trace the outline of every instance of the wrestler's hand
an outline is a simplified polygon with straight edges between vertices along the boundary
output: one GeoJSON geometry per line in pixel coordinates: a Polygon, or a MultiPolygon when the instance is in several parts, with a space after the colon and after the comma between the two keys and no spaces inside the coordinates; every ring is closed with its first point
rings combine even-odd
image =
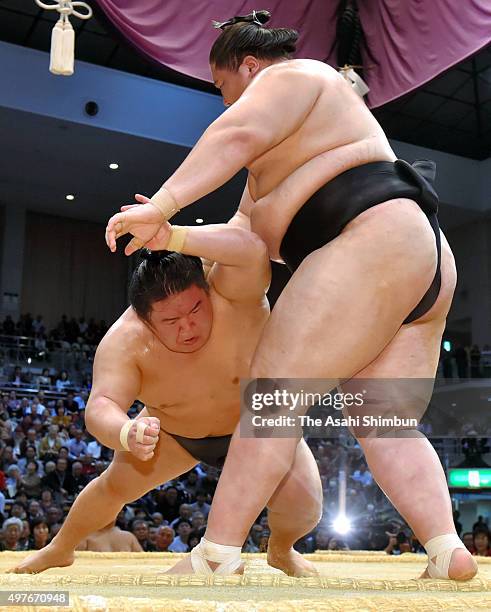
{"type": "MultiPolygon", "coordinates": [[[[166,221],[161,226],[155,236],[145,244],[145,247],[153,251],[165,250],[170,239],[172,227],[170,223],[166,221]]],[[[135,198],[140,204],[125,205],[120,208],[121,212],[125,212],[133,209],[143,204],[149,203],[150,199],[140,194],[136,194],[135,198]]]]}
{"type": "MultiPolygon", "coordinates": [[[[147,244],[156,235],[162,224],[162,214],[154,205],[147,203],[142,205],[132,206],[123,212],[118,213],[112,216],[108,222],[105,235],[107,245],[113,253],[116,251],[116,240],[127,233],[131,233],[134,237],[128,244],[125,249],[125,254],[130,255],[147,244]]],[[[137,194],[136,199],[141,202],[143,198],[149,203],[149,199],[137,194]]]]}
{"type": "Polygon", "coordinates": [[[142,444],[136,441],[136,426],[134,423],[128,433],[128,446],[132,454],[139,459],[143,461],[147,461],[153,458],[154,454],[154,450],[158,441],[160,432],[160,420],[155,417],[143,417],[135,420],[135,422],[144,422],[147,426],[144,432],[142,444]]]}

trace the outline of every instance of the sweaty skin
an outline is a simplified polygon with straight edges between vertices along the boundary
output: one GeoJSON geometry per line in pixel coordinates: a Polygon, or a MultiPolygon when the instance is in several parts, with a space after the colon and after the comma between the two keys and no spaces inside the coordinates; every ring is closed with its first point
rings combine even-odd
{"type": "MultiPolygon", "coordinates": [[[[269,315],[269,307],[265,294],[270,278],[270,266],[264,243],[251,232],[225,225],[189,229],[184,250],[187,254],[200,255],[216,262],[208,276],[209,292],[194,285],[153,304],[150,322],[141,320],[129,307],[109,330],[98,347],[94,364],[93,385],[86,411],[86,427],[104,444],[116,450],[113,462],[103,474],[87,485],[77,498],[59,533],[47,547],[28,557],[11,570],[16,573],[37,573],[50,567],[70,565],[74,559],[73,550],[83,542],[86,547],[94,538],[92,534],[110,523],[126,503],[136,500],[153,488],[190,470],[198,462],[168,432],[192,438],[232,434],[239,419],[240,398],[239,379],[248,376],[253,353],[269,315]],[[124,451],[119,440],[120,427],[129,419],[125,414],[136,398],[146,405],[137,418],[147,419],[146,437],[151,443],[150,428],[158,419],[160,426],[157,443],[151,453],[143,452],[134,440],[134,425],[129,436],[130,453],[124,451]]],[[[295,452],[295,458],[268,504],[274,536],[287,547],[314,527],[321,515],[322,489],[315,461],[306,444],[301,442],[295,452]],[[289,509],[290,500],[301,495],[306,501],[297,514],[289,509]]],[[[312,565],[299,555],[297,559],[274,558],[277,566],[290,573],[305,575],[316,573],[312,565]]],[[[152,246],[157,250],[166,248],[170,226],[163,226],[152,246]]]]}
{"type": "MultiPolygon", "coordinates": [[[[422,318],[404,326],[402,322],[424,295],[433,280],[437,263],[435,237],[426,217],[417,204],[407,198],[380,203],[353,219],[337,238],[311,254],[296,271],[277,302],[254,355],[250,375],[254,378],[302,378],[349,379],[355,377],[435,377],[442,335],[456,284],[456,272],[453,254],[442,232],[441,288],[437,302],[422,318]]],[[[384,132],[348,83],[329,66],[314,60],[265,61],[246,55],[236,72],[211,66],[214,83],[221,89],[225,104],[230,107],[208,128],[184,162],[163,185],[181,209],[215,190],[245,166],[249,171],[248,183],[233,224],[251,228],[266,242],[271,259],[279,259],[279,244],[293,216],[318,188],[344,171],[368,162],[396,160],[384,132]]],[[[360,440],[373,476],[423,544],[441,534],[455,534],[448,488],[440,462],[429,441],[421,438],[395,439],[360,440]],[[400,471],[405,473],[406,487],[400,487],[400,471]]],[[[206,537],[217,544],[242,545],[251,524],[291,463],[295,445],[284,440],[242,439],[235,433],[211,510],[206,537]],[[245,500],[238,509],[233,505],[236,498],[245,500]],[[260,464],[261,480],[254,479],[260,464]]],[[[143,242],[151,239],[162,221],[162,215],[151,203],[111,218],[106,231],[107,245],[114,251],[116,238],[128,232],[143,242]]],[[[477,573],[476,563],[465,550],[454,550],[450,564],[449,578],[466,579],[477,573]]]]}

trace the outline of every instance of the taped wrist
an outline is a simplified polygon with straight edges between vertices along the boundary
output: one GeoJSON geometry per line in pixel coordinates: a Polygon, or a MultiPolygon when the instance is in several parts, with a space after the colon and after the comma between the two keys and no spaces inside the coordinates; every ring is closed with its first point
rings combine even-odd
{"type": "Polygon", "coordinates": [[[166,250],[171,251],[178,252],[182,252],[188,231],[188,227],[178,226],[171,226],[171,234],[168,242],[166,246],[166,250]]]}
{"type": "Polygon", "coordinates": [[[150,203],[158,209],[162,214],[164,219],[162,220],[166,221],[176,214],[180,209],[176,201],[170,192],[164,187],[163,187],[151,197],[150,203]]]}
{"type": "Polygon", "coordinates": [[[136,439],[138,443],[143,443],[143,438],[144,432],[147,426],[144,422],[134,419],[130,419],[123,425],[120,431],[120,442],[123,447],[126,451],[130,451],[128,443],[128,437],[129,431],[134,423],[137,422],[136,439]]]}

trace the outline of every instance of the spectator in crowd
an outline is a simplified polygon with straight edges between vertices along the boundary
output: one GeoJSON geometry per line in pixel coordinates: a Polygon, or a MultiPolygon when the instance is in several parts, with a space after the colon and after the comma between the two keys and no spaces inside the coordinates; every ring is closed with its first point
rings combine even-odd
{"type": "Polygon", "coordinates": [[[189,494],[193,497],[195,497],[197,492],[201,487],[201,482],[195,469],[191,469],[185,476],[182,481],[184,487],[189,494]]]}
{"type": "Polygon", "coordinates": [[[400,531],[399,533],[387,533],[389,540],[385,550],[386,553],[392,555],[398,555],[404,552],[411,552],[411,547],[408,540],[407,536],[404,532],[400,531]]]}
{"type": "Polygon", "coordinates": [[[169,486],[164,490],[158,492],[157,499],[157,509],[168,522],[172,521],[179,516],[179,508],[183,501],[182,496],[175,486],[169,486]]]}
{"type": "Polygon", "coordinates": [[[206,521],[203,513],[199,511],[197,511],[192,514],[191,520],[191,524],[193,531],[196,531],[200,529],[206,525],[206,521]]]}
{"type": "Polygon", "coordinates": [[[36,319],[32,322],[32,327],[34,334],[38,335],[39,334],[43,334],[46,330],[42,315],[37,315],[36,319]]]}
{"type": "Polygon", "coordinates": [[[175,536],[175,532],[170,526],[162,525],[157,528],[156,540],[155,544],[155,548],[157,552],[169,552],[169,547],[174,540],[175,536]]]}
{"type": "Polygon", "coordinates": [[[472,530],[475,531],[478,529],[484,530],[488,530],[488,528],[487,524],[484,520],[483,516],[482,515],[478,515],[477,520],[473,525],[472,530]]]}
{"type": "Polygon", "coordinates": [[[26,518],[26,515],[25,508],[22,502],[17,500],[17,497],[16,500],[12,505],[10,512],[10,516],[14,517],[19,518],[22,520],[26,518]]]}
{"type": "MultiPolygon", "coordinates": [[[[47,515],[48,509],[53,506],[54,501],[52,491],[48,488],[44,488],[41,492],[41,496],[40,505],[43,515],[47,515]]],[[[48,470],[48,466],[46,463],[45,470],[47,474],[49,474],[48,470]]],[[[52,462],[53,468],[53,472],[57,465],[52,462]]]]}
{"type": "Polygon", "coordinates": [[[473,535],[473,549],[472,554],[486,557],[491,556],[490,539],[489,532],[487,528],[478,527],[474,530],[473,535]]]}
{"type": "Polygon", "coordinates": [[[10,375],[9,380],[10,385],[18,386],[19,387],[28,384],[29,380],[27,375],[22,372],[22,368],[20,366],[16,366],[13,373],[10,375]]]}
{"type": "Polygon", "coordinates": [[[152,521],[153,524],[157,527],[158,527],[164,524],[164,520],[162,514],[158,512],[154,512],[151,517],[152,521]]]}
{"type": "Polygon", "coordinates": [[[207,470],[206,474],[202,480],[200,488],[206,492],[210,497],[213,497],[218,483],[218,471],[216,468],[209,466],[207,470]]]}
{"type": "Polygon", "coordinates": [[[133,521],[132,531],[143,551],[147,552],[154,551],[155,548],[149,539],[149,528],[148,524],[145,520],[137,519],[133,521]]]}
{"type": "Polygon", "coordinates": [[[37,384],[39,389],[50,389],[52,382],[51,383],[51,378],[49,372],[49,368],[44,368],[42,371],[41,375],[38,376],[37,380],[37,384]]]}
{"type": "Polygon", "coordinates": [[[182,520],[177,527],[177,535],[169,547],[169,551],[174,552],[188,552],[189,548],[188,543],[189,536],[191,532],[191,526],[189,522],[182,520]]]}
{"type": "Polygon", "coordinates": [[[31,536],[29,544],[29,549],[36,550],[43,548],[49,543],[50,537],[49,527],[46,521],[43,517],[39,517],[32,520],[31,525],[32,527],[31,532],[31,536]]]}
{"type": "Polygon", "coordinates": [[[202,534],[200,530],[196,531],[192,530],[189,536],[188,543],[188,550],[191,551],[194,547],[198,545],[201,539],[204,534],[204,530],[202,534]]]}
{"type": "Polygon", "coordinates": [[[36,455],[38,455],[41,442],[38,438],[36,430],[30,427],[27,430],[26,438],[22,441],[20,447],[20,451],[22,456],[26,455],[28,446],[30,446],[35,448],[36,455]]]}
{"type": "Polygon", "coordinates": [[[67,397],[64,401],[63,399],[64,406],[67,412],[67,414],[74,415],[79,413],[80,409],[79,403],[75,400],[74,395],[74,394],[70,392],[71,393],[67,393],[67,397]]]}
{"type": "Polygon", "coordinates": [[[481,352],[478,346],[475,343],[470,350],[470,376],[473,378],[479,378],[481,375],[481,352]]]}
{"type": "Polygon", "coordinates": [[[142,552],[143,550],[138,540],[133,533],[121,530],[113,521],[105,527],[89,535],[88,537],[81,541],[75,550],[84,550],[98,552],[142,552]]]}
{"type": "Polygon", "coordinates": [[[192,503],[191,506],[193,512],[200,511],[204,516],[207,520],[211,505],[206,502],[208,497],[206,491],[199,489],[196,494],[196,502],[192,503]]]}
{"type": "Polygon", "coordinates": [[[474,552],[474,540],[473,533],[471,532],[465,532],[462,536],[462,541],[466,547],[470,552],[474,552]]]}
{"type": "Polygon", "coordinates": [[[55,385],[58,392],[60,393],[73,386],[71,381],[69,380],[68,373],[66,370],[62,370],[60,374],[56,381],[55,385]]]}
{"type": "Polygon", "coordinates": [[[28,521],[22,518],[22,523],[23,527],[20,539],[19,540],[19,544],[22,550],[28,550],[30,541],[31,531],[30,525],[28,521]]]}
{"type": "Polygon", "coordinates": [[[88,479],[83,473],[83,464],[79,461],[75,461],[72,466],[72,477],[71,481],[67,490],[70,495],[77,495],[88,483],[88,479]]]}
{"type": "Polygon", "coordinates": [[[21,487],[21,483],[22,475],[18,466],[12,463],[7,469],[6,487],[9,497],[13,498],[21,487]]]}
{"type": "Polygon", "coordinates": [[[56,409],[56,416],[51,418],[51,423],[56,425],[60,428],[66,428],[70,425],[72,421],[72,417],[66,413],[66,410],[62,400],[57,400],[55,411],[56,409]]]}
{"type": "Polygon", "coordinates": [[[72,460],[78,459],[83,456],[87,454],[87,445],[82,438],[83,434],[82,430],[76,428],[75,432],[74,437],[70,439],[68,443],[69,457],[72,460]]]}
{"type": "Polygon", "coordinates": [[[34,460],[30,460],[27,464],[27,472],[21,479],[21,484],[22,490],[26,493],[29,498],[36,497],[36,498],[40,496],[42,485],[41,478],[38,473],[38,463],[34,460]]]}
{"type": "Polygon", "coordinates": [[[44,481],[45,486],[48,486],[57,496],[58,501],[60,501],[60,496],[65,496],[70,493],[68,492],[73,490],[74,485],[72,475],[67,471],[68,463],[66,458],[59,457],[56,463],[56,468],[54,471],[47,475],[44,481]]]}
{"type": "Polygon", "coordinates": [[[40,446],[39,451],[40,458],[44,461],[56,459],[58,455],[59,449],[63,446],[63,442],[59,435],[59,427],[55,424],[51,424],[49,427],[48,434],[42,438],[40,446]]]}
{"type": "Polygon", "coordinates": [[[262,526],[258,524],[254,524],[251,528],[247,539],[243,547],[243,551],[249,553],[255,553],[259,552],[259,547],[261,536],[263,532],[262,526]]]}
{"type": "Polygon", "coordinates": [[[37,519],[44,518],[44,514],[40,505],[39,501],[37,499],[33,499],[29,501],[27,515],[28,520],[32,522],[37,519]]]}
{"type": "Polygon", "coordinates": [[[41,404],[38,396],[34,396],[32,400],[31,405],[26,408],[24,414],[29,415],[35,415],[40,416],[47,415],[46,408],[45,406],[41,404]]]}
{"type": "Polygon", "coordinates": [[[259,552],[261,553],[265,553],[267,552],[270,534],[270,530],[263,530],[260,537],[259,544],[259,552]]]}
{"type": "Polygon", "coordinates": [[[190,504],[185,503],[180,505],[179,510],[179,515],[174,520],[170,522],[170,526],[176,530],[178,525],[182,520],[189,521],[193,513],[193,510],[190,504]]]}
{"type": "Polygon", "coordinates": [[[20,540],[23,529],[22,519],[12,517],[5,520],[2,527],[3,535],[3,541],[0,545],[0,550],[20,551],[23,550],[20,540]]]}

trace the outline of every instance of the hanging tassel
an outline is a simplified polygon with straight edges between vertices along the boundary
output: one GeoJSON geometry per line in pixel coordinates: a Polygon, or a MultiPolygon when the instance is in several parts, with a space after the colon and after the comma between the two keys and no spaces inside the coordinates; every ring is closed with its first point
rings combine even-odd
{"type": "Polygon", "coordinates": [[[54,4],[47,4],[39,0],[35,0],[37,5],[47,10],[57,10],[60,14],[60,18],[55,25],[52,32],[50,63],[49,69],[53,74],[67,76],[73,75],[74,69],[74,58],[75,36],[74,30],[69,20],[69,16],[73,15],[81,19],[88,19],[92,17],[92,9],[85,2],[77,1],[73,2],[66,0],[62,0],[54,4]],[[87,9],[87,13],[81,13],[73,8],[77,6],[87,9]]]}
{"type": "Polygon", "coordinates": [[[354,91],[362,98],[367,94],[370,90],[367,84],[363,80],[355,71],[353,66],[348,66],[346,65],[338,71],[348,83],[350,83],[354,91]]]}

